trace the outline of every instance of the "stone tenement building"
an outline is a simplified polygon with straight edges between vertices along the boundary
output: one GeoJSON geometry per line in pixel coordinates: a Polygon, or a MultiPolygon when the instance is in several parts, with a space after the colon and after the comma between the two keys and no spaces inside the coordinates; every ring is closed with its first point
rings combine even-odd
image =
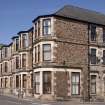
{"type": "Polygon", "coordinates": [[[99,98],[105,99],[105,15],[100,13],[81,8],[68,5],[69,6],[65,6],[56,12],[52,14],[39,16],[33,20],[33,27],[28,30],[24,31],[20,31],[17,35],[12,37],[12,42],[8,45],[2,45],[0,49],[0,92],[5,94],[9,94],[18,95],[22,92],[24,96],[32,96],[36,98],[47,99],[56,99],[59,97],[67,98],[69,99],[74,98],[79,99],[83,98],[83,97],[87,99],[92,98],[92,99],[99,98]]]}

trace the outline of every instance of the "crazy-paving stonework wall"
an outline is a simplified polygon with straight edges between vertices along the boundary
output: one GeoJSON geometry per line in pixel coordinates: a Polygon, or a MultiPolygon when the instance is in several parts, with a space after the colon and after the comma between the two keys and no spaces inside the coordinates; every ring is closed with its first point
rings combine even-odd
{"type": "MultiPolygon", "coordinates": [[[[77,21],[64,19],[60,18],[56,18],[56,20],[54,24],[55,36],[56,34],[57,39],[56,41],[57,45],[55,49],[54,55],[55,57],[54,63],[55,62],[58,64],[56,65],[66,65],[70,67],[77,68],[81,68],[81,85],[82,83],[81,90],[81,94],[83,97],[83,93],[87,98],[88,94],[88,24],[87,24],[80,22],[77,21]],[[65,64],[64,63],[65,61],[65,64]]],[[[60,93],[61,90],[59,89],[55,91],[59,91],[56,93],[60,93]]],[[[59,78],[63,78],[62,75],[59,75],[59,78]]],[[[60,83],[58,80],[55,82],[60,83]]],[[[60,88],[63,88],[63,86],[60,86],[60,88]]],[[[61,91],[65,93],[63,94],[67,94],[63,91],[61,91]]],[[[57,84],[60,85],[62,84],[57,84]]],[[[65,86],[64,89],[65,91],[65,86]]],[[[59,80],[60,82],[60,79],[59,80]]]]}
{"type": "Polygon", "coordinates": [[[33,33],[31,30],[29,33],[29,47],[28,60],[28,67],[31,71],[32,69],[32,50],[33,52],[32,47],[32,39],[33,35],[32,37],[33,33]]]}
{"type": "Polygon", "coordinates": [[[56,80],[55,93],[57,97],[62,97],[67,98],[68,96],[67,97],[68,91],[68,85],[67,80],[68,82],[67,73],[68,72],[57,71],[54,76],[56,77],[56,78],[55,82],[56,80]],[[59,90],[59,91],[58,92],[58,90],[59,90]]]}

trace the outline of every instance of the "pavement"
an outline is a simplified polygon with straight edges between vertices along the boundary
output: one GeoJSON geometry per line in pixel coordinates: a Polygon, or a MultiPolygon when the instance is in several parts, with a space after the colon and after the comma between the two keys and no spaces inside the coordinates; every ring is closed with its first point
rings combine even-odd
{"type": "Polygon", "coordinates": [[[37,100],[33,99],[35,100],[31,99],[29,99],[23,98],[25,99],[18,98],[14,96],[15,97],[11,96],[8,96],[0,95],[0,105],[105,105],[105,103],[103,102],[89,102],[85,103],[81,102],[65,101],[45,101],[37,100]]]}

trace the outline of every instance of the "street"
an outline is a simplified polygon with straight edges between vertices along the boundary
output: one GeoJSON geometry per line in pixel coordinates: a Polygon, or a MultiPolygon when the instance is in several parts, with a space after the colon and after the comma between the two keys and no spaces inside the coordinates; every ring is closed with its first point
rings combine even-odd
{"type": "Polygon", "coordinates": [[[41,102],[37,101],[38,102],[34,101],[31,101],[27,100],[29,101],[25,100],[19,99],[11,97],[5,96],[0,96],[0,105],[65,105],[61,102],[49,102],[51,103],[47,102],[43,102],[39,101],[41,102]]]}
{"type": "Polygon", "coordinates": [[[37,101],[31,101],[27,100],[29,101],[25,100],[19,99],[11,97],[4,96],[0,96],[0,105],[105,105],[105,103],[98,103],[100,102],[94,103],[76,103],[65,101],[51,102],[45,102],[39,101],[41,102],[37,101]]]}

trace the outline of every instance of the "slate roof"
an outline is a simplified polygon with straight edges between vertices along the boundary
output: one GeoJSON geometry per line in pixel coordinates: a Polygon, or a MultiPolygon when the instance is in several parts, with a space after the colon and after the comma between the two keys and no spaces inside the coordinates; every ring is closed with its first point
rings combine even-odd
{"type": "Polygon", "coordinates": [[[18,36],[14,36],[10,39],[14,39],[19,37],[18,36]]]}
{"type": "Polygon", "coordinates": [[[54,14],[54,15],[61,16],[65,17],[79,20],[92,23],[103,25],[105,25],[105,14],[101,14],[101,13],[86,9],[84,9],[79,7],[68,5],[65,6],[59,10],[55,13],[54,14]]]}
{"type": "Polygon", "coordinates": [[[2,49],[2,47],[8,47],[8,45],[4,44],[0,44],[0,49],[2,49]]]}

